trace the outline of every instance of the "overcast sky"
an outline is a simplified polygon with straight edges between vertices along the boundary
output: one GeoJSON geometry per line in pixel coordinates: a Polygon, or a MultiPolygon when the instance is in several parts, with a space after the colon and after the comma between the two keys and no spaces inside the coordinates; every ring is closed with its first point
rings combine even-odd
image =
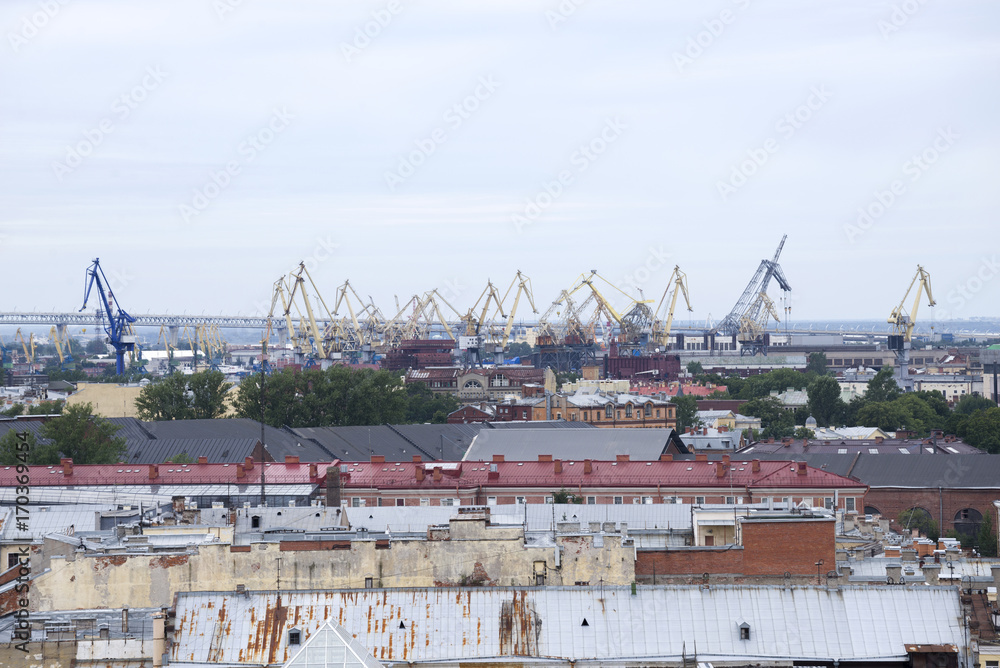
{"type": "Polygon", "coordinates": [[[490,278],[503,291],[519,269],[531,278],[539,312],[580,274],[591,270],[658,301],[675,264],[687,273],[695,319],[725,316],[764,257],[788,234],[780,262],[792,287],[792,319],[885,318],[902,297],[919,262],[931,272],[938,317],[1000,316],[997,240],[1000,92],[1000,7],[993,1],[729,0],[710,2],[562,0],[376,1],[173,0],[161,2],[6,0],[0,5],[0,240],[5,273],[1,310],[75,311],[81,306],[85,269],[99,256],[123,306],[134,313],[264,313],[275,280],[304,260],[330,306],[345,279],[387,312],[416,292],[437,288],[461,311],[470,308],[490,278]]]}

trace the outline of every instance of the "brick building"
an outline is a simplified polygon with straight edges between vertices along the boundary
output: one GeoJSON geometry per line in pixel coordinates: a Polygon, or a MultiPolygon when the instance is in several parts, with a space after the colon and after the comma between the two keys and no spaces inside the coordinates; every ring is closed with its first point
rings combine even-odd
{"type": "Polygon", "coordinates": [[[446,506],[552,502],[554,493],[564,490],[579,496],[588,504],[705,503],[735,504],[774,501],[782,503],[814,505],[853,511],[863,508],[867,486],[857,481],[791,461],[729,460],[710,462],[701,454],[693,461],[674,461],[669,454],[659,461],[632,461],[624,454],[614,461],[562,460],[543,455],[536,461],[504,461],[500,455],[492,462],[388,462],[377,456],[369,462],[341,462],[331,470],[337,471],[326,479],[327,505],[376,506],[446,506]]]}

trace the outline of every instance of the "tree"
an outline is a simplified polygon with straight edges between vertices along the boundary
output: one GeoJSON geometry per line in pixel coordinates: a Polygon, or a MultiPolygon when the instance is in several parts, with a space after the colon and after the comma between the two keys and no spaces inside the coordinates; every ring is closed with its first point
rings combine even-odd
{"type": "Polygon", "coordinates": [[[857,422],[865,426],[878,428],[884,431],[895,431],[903,428],[913,421],[912,415],[902,406],[892,401],[882,401],[878,402],[866,402],[857,412],[857,422]]]}
{"type": "Polygon", "coordinates": [[[174,374],[166,376],[143,387],[135,401],[139,418],[143,420],[154,420],[211,419],[222,417],[226,412],[226,394],[232,386],[220,371],[210,370],[186,376],[182,374],[174,374]]]}
{"type": "Polygon", "coordinates": [[[688,373],[692,375],[692,376],[696,376],[705,373],[701,363],[695,360],[687,363],[686,368],[688,373]]]}
{"type": "Polygon", "coordinates": [[[816,419],[818,426],[829,427],[842,417],[846,405],[840,398],[841,389],[839,383],[831,376],[820,376],[807,388],[809,412],[816,419]]]}
{"type": "Polygon", "coordinates": [[[15,417],[23,414],[25,409],[24,404],[16,403],[18,404],[13,404],[8,408],[0,411],[0,413],[8,417],[15,417]]]}
{"type": "Polygon", "coordinates": [[[532,355],[533,349],[531,345],[525,342],[515,342],[509,344],[506,356],[509,357],[528,357],[532,355]]]}
{"type": "Polygon", "coordinates": [[[984,397],[977,395],[968,394],[962,397],[955,406],[954,412],[963,415],[970,415],[978,411],[996,407],[994,402],[984,397]]]}
{"type": "Polygon", "coordinates": [[[792,436],[795,428],[794,414],[790,411],[786,410],[778,399],[770,396],[750,400],[741,407],[741,413],[761,418],[761,436],[767,438],[782,438],[788,436],[792,436]]]}
{"type": "Polygon", "coordinates": [[[815,432],[812,430],[805,427],[796,427],[794,432],[793,437],[797,439],[815,439],[815,432]]]}
{"type": "Polygon", "coordinates": [[[896,523],[905,530],[917,529],[919,533],[926,536],[936,542],[939,536],[939,529],[937,524],[928,512],[922,508],[911,508],[900,513],[896,523]]]}
{"type": "Polygon", "coordinates": [[[46,400],[34,405],[28,407],[28,415],[52,415],[61,414],[65,402],[62,400],[46,400]]]}
{"type": "Polygon", "coordinates": [[[693,396],[683,395],[670,398],[670,402],[676,405],[677,432],[685,433],[689,427],[697,426],[700,422],[697,417],[697,399],[693,396]]]}
{"type": "Polygon", "coordinates": [[[171,458],[166,459],[165,463],[180,464],[189,464],[197,462],[194,458],[183,452],[178,454],[171,458]]]}
{"type": "Polygon", "coordinates": [[[67,406],[60,417],[45,422],[40,429],[41,436],[49,441],[62,456],[70,458],[77,464],[109,464],[121,461],[126,452],[125,439],[116,435],[120,427],[105,419],[93,416],[93,406],[89,403],[67,406]]]}
{"type": "Polygon", "coordinates": [[[981,410],[971,415],[961,424],[962,430],[959,435],[969,444],[993,454],[1000,454],[1000,408],[994,407],[987,410],[981,410]]]}
{"type": "Polygon", "coordinates": [[[37,440],[34,434],[30,432],[18,432],[14,429],[10,429],[0,439],[0,465],[9,466],[15,466],[20,463],[31,465],[55,465],[59,463],[59,453],[53,445],[41,443],[37,440]]]}
{"type": "Polygon", "coordinates": [[[102,338],[94,338],[87,342],[85,349],[85,352],[89,354],[100,355],[104,355],[108,353],[107,345],[102,338]]]}
{"type": "Polygon", "coordinates": [[[997,535],[993,530],[992,515],[987,513],[980,524],[976,537],[976,542],[979,547],[979,552],[982,557],[996,557],[998,548],[997,541],[997,535]]]}
{"type": "Polygon", "coordinates": [[[807,365],[807,372],[813,372],[820,376],[826,375],[828,363],[825,353],[821,352],[814,352],[809,354],[807,365]]]}
{"type": "Polygon", "coordinates": [[[405,387],[407,399],[406,422],[412,424],[427,423],[446,424],[448,414],[458,409],[460,405],[459,401],[454,395],[441,393],[434,393],[423,383],[407,383],[405,387]]]}
{"type": "Polygon", "coordinates": [[[562,488],[558,491],[553,493],[553,503],[558,504],[566,504],[570,503],[575,504],[583,504],[583,497],[574,494],[565,488],[562,488]]]}
{"type": "Polygon", "coordinates": [[[892,367],[883,367],[872,379],[868,384],[864,399],[870,402],[890,402],[900,397],[902,393],[896,381],[892,367]]]}

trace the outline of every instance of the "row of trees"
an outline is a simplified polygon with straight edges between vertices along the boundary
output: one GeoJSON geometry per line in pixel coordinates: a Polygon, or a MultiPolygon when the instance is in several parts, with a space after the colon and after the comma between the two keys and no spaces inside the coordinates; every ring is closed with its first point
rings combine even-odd
{"type": "MultiPolygon", "coordinates": [[[[741,408],[742,413],[762,418],[761,437],[804,436],[805,432],[797,429],[810,415],[815,418],[819,427],[854,426],[877,427],[885,431],[908,430],[925,437],[934,429],[960,436],[968,443],[992,453],[1000,453],[1000,408],[984,397],[966,395],[952,409],[941,393],[933,391],[902,392],[895,381],[892,368],[884,368],[869,382],[865,394],[846,403],[842,399],[839,382],[826,372],[826,358],[822,353],[812,353],[806,372],[782,369],[744,379],[735,376],[721,377],[716,374],[699,374],[697,367],[688,367],[698,381],[726,386],[726,390],[713,394],[711,398],[730,398],[748,400],[741,408]],[[807,390],[808,404],[791,411],[770,393],[789,389],[807,390]]],[[[677,400],[680,427],[681,405],[677,400]]]]}

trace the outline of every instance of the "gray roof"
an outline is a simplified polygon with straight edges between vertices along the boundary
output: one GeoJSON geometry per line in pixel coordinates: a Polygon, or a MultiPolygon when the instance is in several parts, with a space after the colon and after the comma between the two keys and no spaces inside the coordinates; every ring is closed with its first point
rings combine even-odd
{"type": "Polygon", "coordinates": [[[419,424],[415,425],[386,425],[298,428],[290,428],[286,431],[302,442],[310,441],[329,453],[326,461],[336,458],[348,461],[368,461],[372,454],[382,455],[391,460],[410,461],[413,455],[419,455],[424,461],[435,460],[455,461],[460,459],[475,436],[482,429],[481,425],[451,424],[419,424]]]}
{"type": "Polygon", "coordinates": [[[128,440],[127,445],[126,461],[130,464],[155,464],[162,463],[183,453],[195,460],[200,456],[206,456],[211,463],[239,463],[252,454],[260,438],[243,439],[239,438],[191,438],[182,439],[128,440]]]}
{"type": "Polygon", "coordinates": [[[14,519],[14,508],[0,509],[0,518],[3,518],[0,539],[7,541],[17,539],[40,538],[51,533],[70,535],[76,532],[94,531],[100,529],[98,513],[115,510],[117,505],[57,505],[47,506],[31,505],[29,519],[25,524],[28,531],[20,531],[14,519]]]}
{"type": "Polygon", "coordinates": [[[539,455],[551,455],[557,459],[575,459],[614,460],[616,455],[629,455],[632,461],[656,461],[666,452],[671,442],[680,443],[673,429],[618,428],[603,428],[577,431],[524,429],[513,431],[483,430],[475,439],[463,459],[469,461],[490,461],[494,455],[502,455],[509,461],[537,461],[539,455]]]}
{"type": "Polygon", "coordinates": [[[521,421],[502,421],[485,423],[482,428],[493,429],[543,429],[547,428],[552,429],[592,429],[597,427],[585,422],[557,419],[555,420],[521,421]]]}
{"type": "Polygon", "coordinates": [[[253,592],[182,592],[176,597],[176,629],[170,662],[235,662],[262,664],[270,654],[280,663],[294,654],[287,644],[287,629],[298,628],[307,639],[329,619],[356,636],[359,643],[382,661],[428,663],[508,660],[516,656],[518,663],[549,663],[554,659],[596,662],[628,659],[628,663],[679,661],[685,653],[706,662],[802,661],[889,661],[907,664],[907,644],[951,644],[959,650],[959,665],[964,665],[966,641],[958,590],[944,587],[846,587],[836,590],[818,587],[715,586],[635,587],[459,588],[253,592]],[[750,640],[740,640],[740,623],[750,625],[750,640]],[[373,625],[372,620],[392,621],[373,625]]]}
{"type": "MultiPolygon", "coordinates": [[[[45,637],[58,628],[66,629],[78,639],[89,639],[97,637],[102,626],[107,628],[111,639],[138,638],[150,641],[153,636],[153,615],[161,612],[160,608],[133,608],[128,610],[128,632],[123,632],[122,609],[99,609],[60,611],[32,611],[30,619],[33,627],[31,641],[36,642],[55,639],[45,637]]],[[[0,643],[6,644],[10,642],[17,620],[13,614],[0,618],[0,643]]]]}

